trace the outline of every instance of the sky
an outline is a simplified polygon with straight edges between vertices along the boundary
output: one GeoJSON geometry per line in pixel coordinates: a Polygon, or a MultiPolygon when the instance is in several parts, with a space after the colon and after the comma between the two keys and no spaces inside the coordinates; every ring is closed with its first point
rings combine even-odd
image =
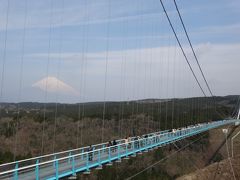
{"type": "MultiPolygon", "coordinates": [[[[149,98],[175,98],[199,96],[203,96],[193,77],[173,35],[163,11],[159,0],[75,0],[0,0],[0,98],[0,102],[20,102],[24,101],[53,102],[65,102],[70,103],[96,101],[116,101],[149,98]]],[[[188,0],[176,0],[200,63],[212,90],[215,95],[223,95],[240,94],[240,85],[238,80],[240,63],[240,0],[204,0],[200,1],[188,0]]],[[[197,66],[176,12],[173,0],[163,0],[170,17],[191,64],[205,91],[209,94],[197,66]]]]}

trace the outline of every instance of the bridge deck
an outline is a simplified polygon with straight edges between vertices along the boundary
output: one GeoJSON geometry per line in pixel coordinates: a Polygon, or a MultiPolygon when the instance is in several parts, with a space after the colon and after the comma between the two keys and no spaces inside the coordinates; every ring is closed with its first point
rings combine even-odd
{"type": "Polygon", "coordinates": [[[91,168],[95,168],[108,163],[118,160],[120,161],[123,158],[156,147],[160,147],[168,144],[185,138],[191,136],[198,134],[205,131],[225,125],[229,125],[237,122],[240,120],[225,120],[208,123],[200,124],[186,128],[182,128],[175,131],[164,131],[153,133],[147,135],[142,138],[134,139],[127,143],[123,140],[118,140],[118,144],[114,146],[107,147],[107,143],[98,144],[93,146],[93,150],[88,152],[88,147],[66,151],[34,158],[29,159],[21,161],[4,164],[0,166],[0,179],[22,179],[26,180],[41,179],[47,179],[51,180],[60,178],[72,175],[78,172],[90,171],[91,168]]]}

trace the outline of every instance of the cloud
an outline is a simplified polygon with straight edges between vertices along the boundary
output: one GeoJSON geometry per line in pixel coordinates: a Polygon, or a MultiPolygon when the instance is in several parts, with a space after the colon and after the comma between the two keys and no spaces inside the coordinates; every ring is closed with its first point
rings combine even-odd
{"type": "MultiPolygon", "coordinates": [[[[147,13],[143,15],[135,15],[134,13],[139,12],[135,5],[131,6],[126,5],[126,3],[118,2],[113,3],[112,8],[115,6],[115,10],[111,12],[111,19],[108,18],[108,0],[104,0],[100,1],[93,1],[95,2],[87,1],[88,2],[75,1],[69,2],[64,4],[64,8],[62,8],[62,2],[54,1],[52,11],[50,1],[37,1],[29,2],[27,6],[27,28],[49,28],[49,24],[51,20],[50,17],[52,17],[53,27],[66,26],[72,26],[88,24],[92,24],[105,23],[111,21],[111,22],[129,20],[129,19],[134,20],[137,18],[140,18],[140,16],[148,16],[150,15],[147,13]]],[[[10,3],[10,17],[8,23],[8,29],[22,29],[25,16],[25,10],[24,3],[15,0],[10,3]]],[[[6,13],[7,1],[0,1],[0,26],[0,30],[4,30],[6,22],[6,13]]],[[[150,16],[152,16],[151,12],[150,16]]],[[[134,2],[137,3],[137,1],[134,2]]]]}
{"type": "MultiPolygon", "coordinates": [[[[126,22],[139,20],[143,21],[143,20],[147,21],[155,19],[158,23],[160,15],[163,15],[162,9],[160,7],[156,9],[153,4],[151,5],[145,5],[143,0],[141,2],[139,0],[131,1],[132,5],[130,7],[128,4],[128,0],[119,1],[112,1],[111,4],[112,11],[111,12],[111,17],[109,17],[108,12],[109,0],[104,0],[100,1],[90,1],[86,2],[76,1],[71,1],[64,4],[64,8],[61,6],[62,2],[54,1],[52,11],[50,1],[37,1],[29,2],[27,6],[27,28],[49,28],[51,20],[52,21],[52,27],[72,26],[76,26],[90,24],[102,24],[110,22],[117,22],[117,23],[126,21],[126,22]],[[139,8],[139,2],[144,6],[144,8],[139,8]]],[[[25,10],[24,3],[17,0],[13,0],[10,4],[10,17],[8,23],[8,29],[23,29],[23,24],[25,16],[25,10]]],[[[0,11],[0,30],[5,30],[7,2],[0,1],[0,11]]],[[[174,10],[168,10],[168,14],[174,14],[177,12],[174,10]]],[[[182,13],[186,12],[182,9],[182,13]]]]}
{"type": "MultiPolygon", "coordinates": [[[[107,100],[112,101],[148,98],[184,97],[194,96],[198,96],[202,95],[182,55],[181,51],[173,46],[160,46],[162,47],[136,49],[117,51],[108,51],[108,64],[106,90],[106,96],[104,100],[106,58],[107,52],[85,53],[85,65],[73,55],[75,55],[81,59],[82,55],[78,52],[63,52],[63,56],[66,60],[62,62],[62,68],[60,72],[62,79],[67,80],[63,82],[54,77],[44,78],[31,86],[49,92],[49,97],[55,93],[67,94],[60,97],[59,101],[70,102],[97,101],[107,100]],[[76,90],[68,84],[78,87],[81,77],[85,78],[86,83],[82,86],[85,90],[81,92],[81,98],[75,98],[78,94],[76,90]],[[84,72],[80,71],[83,66],[84,72]],[[45,86],[48,81],[48,87],[45,86]],[[175,94],[172,93],[175,88],[175,94]],[[176,58],[175,54],[176,49],[176,58]]],[[[221,44],[203,43],[194,46],[197,56],[209,83],[215,95],[240,94],[239,85],[237,79],[240,75],[239,66],[240,68],[240,43],[230,44],[225,43],[221,44]]],[[[29,80],[24,79],[25,86],[29,87],[32,83],[34,77],[39,77],[40,73],[44,73],[37,63],[32,59],[34,71],[30,74],[25,73],[29,80]],[[36,72],[39,70],[39,74],[36,72]]],[[[18,81],[15,82],[9,78],[18,79],[13,76],[6,76],[8,81],[4,96],[7,97],[16,97],[17,91],[10,94],[11,91],[17,90],[18,81]]],[[[200,81],[204,86],[204,82],[193,58],[189,47],[184,46],[190,61],[197,75],[200,79],[200,81]]],[[[33,88],[30,88],[29,91],[23,91],[23,98],[24,94],[28,96],[25,100],[32,101],[33,99],[42,100],[42,94],[34,94],[33,88]]],[[[54,63],[50,63],[49,74],[54,74],[57,67],[54,63]]],[[[46,53],[36,55],[45,59],[46,53]]],[[[52,54],[52,58],[58,58],[57,54],[52,54]]],[[[55,96],[51,99],[55,100],[55,96]]]]}
{"type": "Polygon", "coordinates": [[[74,88],[60,80],[55,77],[53,77],[49,76],[42,79],[33,84],[32,87],[41,89],[42,91],[46,91],[52,93],[68,94],[69,95],[78,96],[79,94],[74,88]]]}
{"type": "Polygon", "coordinates": [[[235,24],[222,25],[218,25],[212,26],[202,27],[197,30],[197,33],[206,34],[216,34],[216,33],[220,34],[224,34],[228,33],[233,34],[239,34],[240,30],[240,25],[239,23],[235,23],[235,24]]]}

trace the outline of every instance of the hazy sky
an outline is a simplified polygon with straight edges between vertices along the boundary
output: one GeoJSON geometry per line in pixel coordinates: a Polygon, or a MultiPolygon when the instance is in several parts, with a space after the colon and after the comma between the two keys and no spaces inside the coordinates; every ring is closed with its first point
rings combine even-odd
{"type": "MultiPolygon", "coordinates": [[[[161,98],[195,96],[202,95],[190,72],[177,44],[158,0],[35,0],[0,0],[0,60],[1,102],[36,101],[46,102],[50,101],[71,102],[112,100],[123,100],[143,98],[161,98]]],[[[199,1],[189,0],[177,0],[181,12],[197,55],[211,87],[215,95],[240,94],[239,76],[240,56],[240,0],[203,0],[199,1]]],[[[170,17],[183,44],[191,63],[206,91],[204,84],[197,68],[179,20],[172,0],[163,0],[169,13],[170,17]]]]}

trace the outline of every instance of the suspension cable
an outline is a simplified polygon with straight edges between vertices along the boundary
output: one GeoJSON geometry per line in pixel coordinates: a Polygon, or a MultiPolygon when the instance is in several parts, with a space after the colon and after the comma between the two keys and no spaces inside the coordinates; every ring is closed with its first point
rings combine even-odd
{"type": "Polygon", "coordinates": [[[105,69],[104,86],[104,90],[103,109],[102,126],[102,130],[101,141],[104,142],[104,132],[105,124],[106,108],[106,98],[107,82],[108,67],[109,55],[109,42],[110,26],[111,9],[111,0],[109,0],[108,5],[108,17],[109,19],[107,25],[107,39],[106,50],[105,65],[105,69]]]}
{"type": "Polygon", "coordinates": [[[21,54],[20,65],[19,82],[18,102],[17,107],[17,115],[16,126],[16,130],[14,146],[14,161],[16,160],[17,148],[18,140],[18,136],[17,134],[19,126],[20,112],[20,104],[22,93],[23,75],[23,68],[25,52],[25,48],[26,30],[27,21],[28,11],[28,0],[25,0],[24,7],[24,17],[23,28],[22,45],[21,54]]]}
{"type": "Polygon", "coordinates": [[[200,64],[195,52],[194,48],[193,47],[187,31],[181,15],[177,4],[176,1],[177,0],[174,0],[174,2],[176,9],[178,13],[179,19],[180,17],[181,23],[182,25],[187,38],[189,43],[194,56],[200,71],[202,75],[208,89],[212,97],[213,96],[214,96],[211,89],[210,88],[208,81],[207,81],[203,71],[200,64]]]}
{"type": "Polygon", "coordinates": [[[82,146],[83,144],[83,125],[85,116],[86,96],[87,77],[88,60],[87,53],[88,53],[89,45],[89,32],[88,34],[89,28],[89,21],[90,15],[89,11],[90,7],[90,4],[86,4],[87,6],[87,19],[86,17],[87,22],[87,26],[85,30],[86,33],[87,31],[85,45],[84,54],[83,59],[84,57],[83,66],[83,87],[82,92],[83,90],[82,102],[83,100],[82,108],[81,119],[82,123],[80,135],[80,141],[82,146]]]}
{"type": "Polygon", "coordinates": [[[199,138],[191,142],[179,149],[173,153],[165,157],[151,165],[150,165],[144,169],[133,175],[127,178],[126,179],[126,180],[130,180],[142,173],[155,166],[167,159],[168,159],[179,152],[183,150],[187,147],[203,138],[205,135],[206,137],[206,133],[199,138]]]}
{"type": "Polygon", "coordinates": [[[42,130],[41,147],[41,155],[43,155],[44,151],[44,143],[45,129],[46,115],[46,111],[48,91],[48,86],[49,76],[48,78],[49,72],[50,56],[51,46],[52,36],[53,20],[53,0],[51,0],[51,5],[50,20],[50,24],[48,38],[48,50],[47,61],[46,74],[45,91],[44,100],[43,115],[42,130]]]}
{"type": "Polygon", "coordinates": [[[186,61],[191,71],[193,76],[204,96],[206,97],[206,94],[201,85],[191,65],[187,57],[185,52],[179,39],[174,28],[170,19],[163,3],[162,0],[160,0],[161,5],[163,9],[168,21],[171,28],[177,41],[179,46],[186,61]]]}
{"type": "MultiPolygon", "coordinates": [[[[173,0],[178,14],[180,20],[182,25],[188,41],[191,48],[191,50],[194,56],[194,58],[197,63],[197,65],[200,71],[204,81],[210,94],[213,98],[213,102],[215,106],[216,105],[216,101],[214,97],[215,97],[214,94],[213,94],[208,82],[204,73],[198,59],[194,49],[188,33],[186,27],[184,23],[180,12],[178,6],[176,2],[176,0],[173,0]]],[[[222,117],[227,116],[223,113],[224,114],[221,114],[215,109],[216,112],[222,117]]]]}
{"type": "MultiPolygon", "coordinates": [[[[5,72],[6,58],[7,54],[6,50],[7,52],[7,48],[8,32],[9,17],[10,7],[10,0],[8,0],[7,3],[6,18],[5,30],[4,41],[3,56],[2,70],[1,75],[1,84],[0,97],[0,101],[2,101],[3,93],[4,80],[5,72]]],[[[2,110],[3,109],[0,109],[0,115],[2,110]]]]}
{"type": "MultiPolygon", "coordinates": [[[[54,127],[53,131],[54,135],[53,136],[53,140],[52,149],[53,153],[55,152],[56,140],[57,121],[59,100],[58,98],[59,98],[58,90],[57,92],[56,97],[55,107],[54,120],[54,127]]],[[[62,58],[62,39],[63,31],[64,30],[60,29],[59,36],[59,51],[58,55],[59,53],[57,68],[57,78],[58,80],[60,76],[61,64],[63,59],[62,58]]],[[[63,19],[65,10],[64,5],[65,7],[65,0],[62,0],[61,4],[62,12],[60,19],[60,26],[63,25],[63,19]]],[[[57,81],[57,91],[59,88],[59,81],[57,81]]]]}
{"type": "MultiPolygon", "coordinates": [[[[122,46],[121,60],[121,64],[120,77],[121,77],[120,80],[120,89],[119,87],[120,95],[119,109],[118,122],[118,136],[121,137],[122,137],[122,116],[123,102],[124,104],[123,99],[123,81],[124,83],[123,75],[124,75],[123,73],[125,69],[124,68],[124,53],[123,49],[125,49],[125,38],[122,38],[121,46],[122,46]]],[[[126,32],[126,27],[124,26],[122,28],[123,33],[125,30],[126,32]]],[[[126,25],[127,27],[128,21],[128,19],[126,25]]],[[[128,33],[124,33],[126,34],[128,33]]]]}
{"type": "MultiPolygon", "coordinates": [[[[176,41],[174,41],[174,61],[173,65],[174,63],[173,72],[173,85],[172,83],[173,88],[172,86],[173,92],[172,107],[172,123],[171,127],[173,130],[174,126],[175,112],[175,93],[176,95],[175,90],[176,74],[176,41]]],[[[176,128],[177,127],[176,125],[176,121],[175,124],[176,128]]]]}
{"type": "MultiPolygon", "coordinates": [[[[236,180],[236,178],[232,163],[229,151],[228,142],[228,136],[226,132],[225,135],[225,140],[227,155],[228,159],[230,168],[231,168],[231,170],[234,180],[236,180]]],[[[228,131],[228,128],[227,129],[228,131]]]]}
{"type": "MultiPolygon", "coordinates": [[[[82,127],[80,125],[80,121],[82,121],[81,124],[83,127],[83,108],[84,104],[83,99],[83,92],[84,94],[83,87],[83,81],[84,72],[83,74],[85,61],[86,43],[86,25],[84,25],[82,35],[83,39],[82,42],[82,50],[80,67],[80,71],[79,94],[78,111],[77,131],[76,143],[76,146],[78,149],[79,145],[79,137],[82,132],[82,127]]],[[[87,1],[88,0],[85,0],[84,5],[85,13],[87,13],[84,20],[88,22],[87,18],[88,16],[88,12],[85,12],[88,10],[87,1]]],[[[81,143],[82,146],[82,136],[80,137],[81,143]]]]}

